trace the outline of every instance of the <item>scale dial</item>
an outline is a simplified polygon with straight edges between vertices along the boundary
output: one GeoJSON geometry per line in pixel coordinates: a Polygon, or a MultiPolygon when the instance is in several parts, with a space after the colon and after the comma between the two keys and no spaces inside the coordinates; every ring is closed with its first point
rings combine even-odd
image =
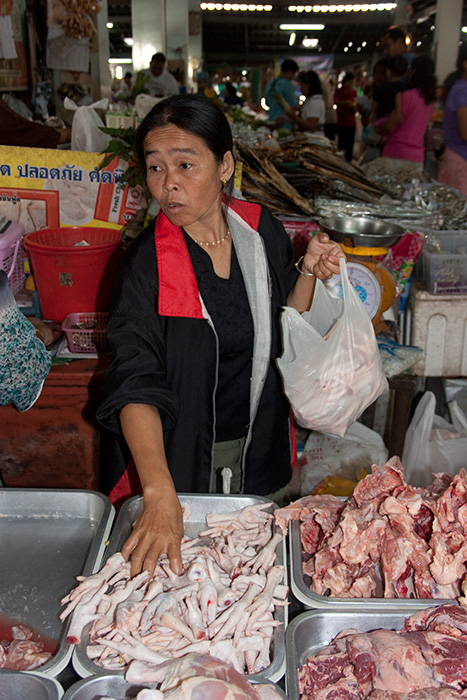
{"type": "MultiPolygon", "coordinates": [[[[357,262],[347,261],[347,270],[349,281],[357,292],[371,320],[373,320],[380,310],[381,306],[382,297],[380,284],[372,271],[364,265],[357,262]]],[[[325,281],[325,284],[330,293],[339,298],[342,298],[342,289],[341,274],[336,274],[330,279],[325,281]]]]}

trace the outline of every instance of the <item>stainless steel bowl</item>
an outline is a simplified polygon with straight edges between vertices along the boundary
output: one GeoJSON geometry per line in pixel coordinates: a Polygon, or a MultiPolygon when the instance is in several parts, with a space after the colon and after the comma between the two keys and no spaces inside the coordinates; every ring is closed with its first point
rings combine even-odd
{"type": "Polygon", "coordinates": [[[396,243],[404,233],[404,229],[395,224],[380,220],[361,217],[336,217],[321,218],[319,221],[321,228],[334,240],[348,247],[381,247],[388,248],[396,243]]]}

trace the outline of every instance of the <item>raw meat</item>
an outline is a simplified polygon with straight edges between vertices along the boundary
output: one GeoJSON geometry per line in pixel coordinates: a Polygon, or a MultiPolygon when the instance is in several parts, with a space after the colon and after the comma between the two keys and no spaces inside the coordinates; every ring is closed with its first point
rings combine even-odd
{"type": "Polygon", "coordinates": [[[183,573],[180,577],[172,572],[167,559],[160,560],[151,579],[146,571],[130,580],[130,566],[118,552],[110,557],[101,571],[85,579],[61,602],[68,604],[61,617],[72,616],[67,639],[72,644],[79,644],[86,625],[90,625],[85,652],[93,663],[106,669],[128,668],[130,682],[159,682],[160,670],[153,670],[168,659],[183,657],[192,653],[210,654],[221,659],[240,673],[258,674],[271,664],[270,651],[275,627],[281,624],[273,615],[277,607],[287,605],[288,587],[282,584],[284,567],[275,564],[277,546],[283,541],[283,533],[273,531],[274,517],[268,510],[270,503],[262,503],[225,514],[213,513],[206,516],[207,527],[196,539],[185,538],[182,543],[183,573]]]}
{"type": "Polygon", "coordinates": [[[4,640],[0,641],[0,668],[2,668],[19,671],[29,671],[37,668],[43,665],[53,657],[52,653],[44,651],[44,645],[41,641],[32,641],[33,633],[30,629],[23,625],[17,625],[12,627],[12,641],[4,640]]]}
{"type": "Polygon", "coordinates": [[[467,472],[464,468],[453,478],[445,474],[435,474],[433,482],[428,488],[415,488],[405,483],[400,458],[392,457],[385,465],[372,467],[372,473],[357,484],[351,497],[346,503],[332,496],[308,496],[275,512],[276,523],[284,529],[290,520],[299,520],[303,558],[303,575],[310,578],[309,588],[316,594],[353,598],[378,597],[395,598],[454,599],[467,590],[467,472]]]}
{"type": "Polygon", "coordinates": [[[309,658],[297,671],[298,685],[302,700],[319,700],[337,698],[367,698],[371,700],[446,700],[467,696],[467,610],[459,606],[448,605],[418,612],[407,619],[401,631],[382,629],[359,633],[354,630],[342,632],[330,644],[316,655],[309,658]]]}

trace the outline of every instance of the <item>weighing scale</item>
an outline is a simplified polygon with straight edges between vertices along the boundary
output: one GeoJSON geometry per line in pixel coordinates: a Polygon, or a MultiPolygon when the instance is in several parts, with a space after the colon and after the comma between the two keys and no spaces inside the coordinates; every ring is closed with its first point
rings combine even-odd
{"type": "MultiPolygon", "coordinates": [[[[388,248],[396,243],[405,232],[402,228],[392,223],[360,217],[332,217],[319,220],[321,228],[332,238],[341,244],[347,257],[347,267],[349,280],[357,292],[374,324],[378,322],[383,312],[390,308],[396,295],[396,284],[393,276],[389,270],[383,266],[378,258],[387,254],[388,248]]],[[[327,288],[338,297],[342,297],[342,287],[340,275],[335,275],[325,282],[327,288]]]]}

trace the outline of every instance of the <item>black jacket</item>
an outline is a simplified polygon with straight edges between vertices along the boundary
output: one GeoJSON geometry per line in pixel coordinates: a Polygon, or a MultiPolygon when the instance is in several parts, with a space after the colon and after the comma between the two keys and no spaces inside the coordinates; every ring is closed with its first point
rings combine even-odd
{"type": "MultiPolygon", "coordinates": [[[[155,221],[142,232],[128,250],[115,285],[107,337],[114,357],[103,384],[103,400],[96,417],[104,427],[121,436],[119,412],[127,403],[145,403],[159,407],[163,424],[166,454],[176,490],[180,492],[208,492],[215,434],[214,398],[217,372],[217,337],[199,293],[187,247],[181,229],[173,226],[161,212],[155,221]]],[[[290,408],[282,389],[281,379],[274,360],[281,352],[279,314],[297,277],[293,264],[293,249],[281,223],[274,218],[267,209],[258,205],[232,200],[229,209],[229,225],[247,290],[255,327],[255,341],[250,400],[250,428],[245,448],[243,492],[261,495],[271,493],[285,485],[291,477],[290,408]]],[[[102,489],[110,493],[123,473],[126,464],[123,451],[117,459],[113,451],[110,463],[103,465],[102,489]]]]}

